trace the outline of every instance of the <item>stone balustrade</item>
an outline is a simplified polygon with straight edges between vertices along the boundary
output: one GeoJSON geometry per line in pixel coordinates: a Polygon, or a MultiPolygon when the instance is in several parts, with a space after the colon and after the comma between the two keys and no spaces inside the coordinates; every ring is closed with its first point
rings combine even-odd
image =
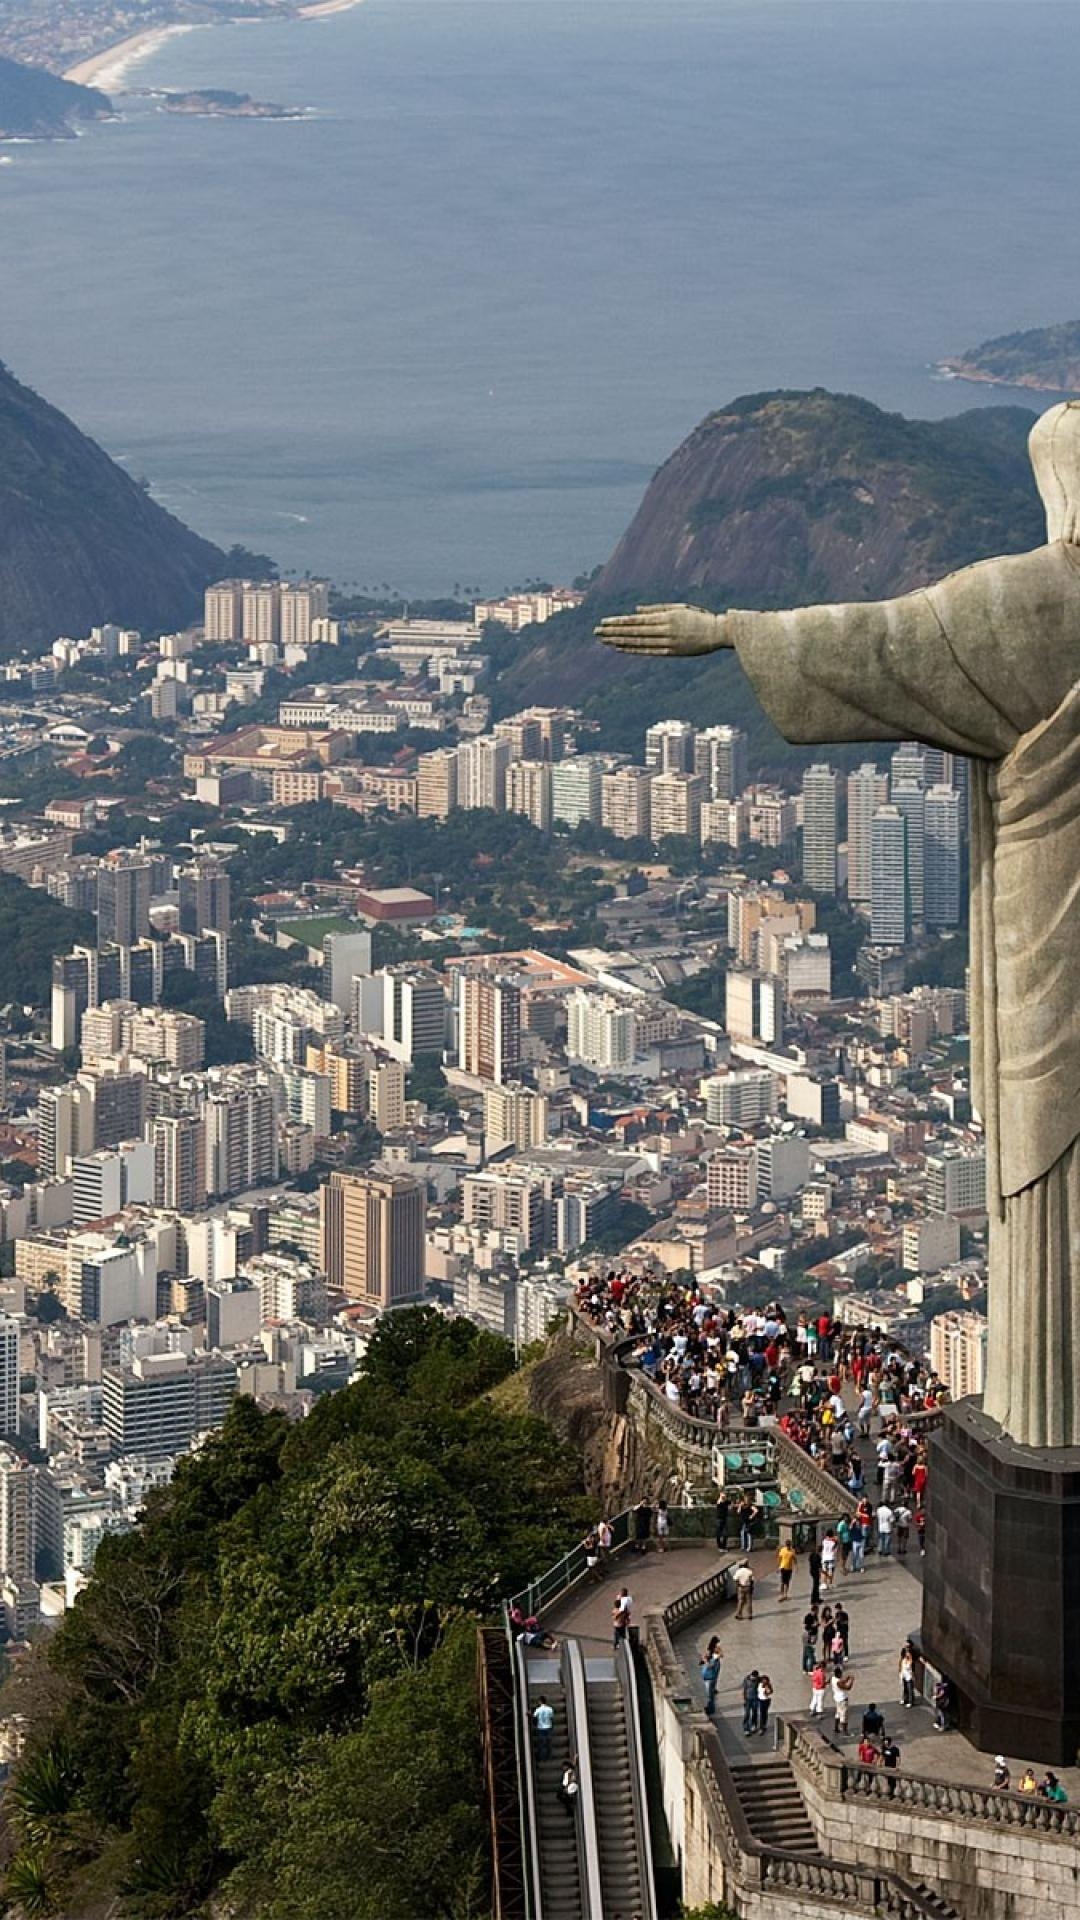
{"type": "Polygon", "coordinates": [[[892,1808],[924,1811],[938,1817],[1064,1837],[1074,1842],[1080,1833],[1080,1808],[1031,1796],[852,1762],[832,1747],[824,1735],[782,1718],[776,1718],[777,1743],[799,1770],[811,1776],[824,1799],[886,1803],[892,1808]]]}

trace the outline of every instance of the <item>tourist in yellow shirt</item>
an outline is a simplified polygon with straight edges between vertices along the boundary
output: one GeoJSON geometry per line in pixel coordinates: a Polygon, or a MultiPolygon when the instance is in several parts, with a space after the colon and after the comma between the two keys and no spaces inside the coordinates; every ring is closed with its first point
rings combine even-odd
{"type": "Polygon", "coordinates": [[[780,1601],[789,1599],[792,1576],[797,1560],[796,1550],[790,1542],[786,1541],[779,1546],[777,1557],[780,1576],[780,1601]]]}

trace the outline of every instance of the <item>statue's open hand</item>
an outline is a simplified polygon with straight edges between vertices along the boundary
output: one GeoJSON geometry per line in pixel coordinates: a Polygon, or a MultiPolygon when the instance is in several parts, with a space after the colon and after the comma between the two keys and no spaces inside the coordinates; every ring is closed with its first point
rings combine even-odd
{"type": "Polygon", "coordinates": [[[734,645],[726,628],[725,618],[687,605],[676,604],[643,606],[635,612],[605,618],[595,630],[600,641],[619,650],[634,654],[683,657],[701,655],[734,645]]]}

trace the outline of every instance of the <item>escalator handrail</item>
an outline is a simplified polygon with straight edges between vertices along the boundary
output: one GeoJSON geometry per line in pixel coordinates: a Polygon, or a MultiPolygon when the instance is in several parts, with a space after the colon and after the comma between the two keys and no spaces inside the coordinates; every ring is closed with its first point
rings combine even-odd
{"type": "Polygon", "coordinates": [[[538,1823],[536,1806],[535,1753],[529,1695],[528,1668],[523,1640],[519,1638],[513,1645],[516,1711],[515,1720],[515,1741],[517,1752],[518,1794],[522,1839],[526,1904],[529,1920],[543,1920],[543,1900],[538,1823]]]}
{"type": "Polygon", "coordinates": [[[577,1827],[578,1856],[583,1920],[603,1920],[604,1910],[600,1878],[597,1815],[588,1726],[587,1679],[581,1645],[575,1638],[563,1641],[560,1659],[566,1705],[570,1752],[577,1755],[579,1817],[577,1827]]]}
{"type": "Polygon", "coordinates": [[[635,1838],[638,1854],[643,1913],[642,1920],[657,1920],[657,1909],[648,1803],[648,1794],[643,1755],[637,1681],[632,1650],[627,1639],[622,1639],[616,1649],[615,1664],[617,1681],[622,1699],[630,1761],[630,1774],[635,1838]]]}

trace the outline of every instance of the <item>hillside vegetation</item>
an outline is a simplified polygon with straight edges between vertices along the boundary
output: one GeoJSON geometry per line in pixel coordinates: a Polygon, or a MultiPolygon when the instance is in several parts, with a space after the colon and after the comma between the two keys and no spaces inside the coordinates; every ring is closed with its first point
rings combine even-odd
{"type": "Polygon", "coordinates": [[[40,69],[0,56],[0,139],[75,138],[74,123],[102,117],[111,113],[111,104],[106,95],[95,89],[73,84],[40,69]]]}
{"type": "Polygon", "coordinates": [[[176,627],[199,616],[204,585],[226,571],[224,554],[174,519],[74,424],[0,366],[0,657],[24,647],[37,649],[63,634],[78,636],[106,620],[150,630],[176,627]]]}
{"type": "Polygon", "coordinates": [[[90,1583],[55,1635],[8,1684],[6,1708],[24,1712],[33,1735],[5,1800],[8,1909],[90,1920],[109,1914],[156,1920],[211,1914],[253,1920],[479,1920],[490,1911],[474,1678],[476,1620],[496,1617],[500,1599],[561,1553],[581,1520],[576,1462],[539,1420],[496,1408],[483,1396],[513,1369],[509,1344],[468,1324],[417,1308],[381,1322],[357,1385],[323,1399],[299,1426],[238,1399],[223,1433],[182,1464],[170,1489],[153,1496],[138,1531],[103,1542],[90,1583]]]}
{"type": "Polygon", "coordinates": [[[857,398],[818,391],[748,396],[707,417],[660,469],[585,606],[529,633],[499,678],[499,710],[558,696],[600,722],[599,743],[634,750],[651,721],[669,715],[708,724],[727,720],[748,728],[757,765],[774,765],[807,754],[787,748],[764,718],[735,660],[730,654],[697,661],[639,663],[604,650],[591,637],[597,619],[611,607],[670,598],[714,607],[772,608],[834,600],[872,599],[905,592],[990,554],[1028,550],[1045,539],[1044,522],[1025,447],[1034,415],[1017,408],[986,408],[935,423],[911,421],[857,398]]]}

